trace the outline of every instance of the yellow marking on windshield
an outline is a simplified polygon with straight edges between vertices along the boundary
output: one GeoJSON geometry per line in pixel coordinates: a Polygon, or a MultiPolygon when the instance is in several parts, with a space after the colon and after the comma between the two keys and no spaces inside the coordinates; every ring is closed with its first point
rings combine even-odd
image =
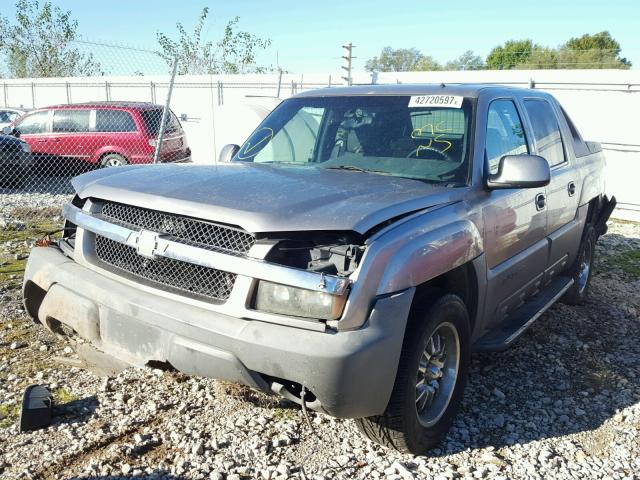
{"type": "Polygon", "coordinates": [[[443,153],[452,148],[452,143],[447,140],[441,140],[441,137],[445,135],[446,132],[452,131],[452,129],[446,129],[442,127],[443,120],[434,127],[434,125],[430,123],[418,128],[415,128],[411,133],[411,139],[419,139],[424,136],[424,131],[428,130],[432,138],[429,138],[429,143],[426,145],[419,145],[416,150],[416,156],[419,156],[420,151],[431,149],[434,142],[448,145],[444,149],[440,150],[443,153]]]}
{"type": "Polygon", "coordinates": [[[268,131],[266,135],[254,144],[250,143],[251,138],[246,142],[242,150],[238,154],[238,159],[242,160],[243,159],[250,158],[256,155],[260,150],[265,142],[269,142],[274,136],[274,130],[268,127],[264,127],[259,130],[255,132],[252,136],[253,137],[260,132],[264,130],[268,131]],[[259,150],[253,154],[250,153],[257,149],[259,150]]]}

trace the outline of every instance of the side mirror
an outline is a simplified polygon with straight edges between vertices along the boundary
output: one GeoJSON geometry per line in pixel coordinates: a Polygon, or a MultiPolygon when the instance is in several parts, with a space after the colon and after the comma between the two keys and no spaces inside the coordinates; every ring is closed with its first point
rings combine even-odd
{"type": "Polygon", "coordinates": [[[548,163],[543,157],[535,155],[505,155],[500,160],[497,174],[488,175],[486,185],[490,189],[533,188],[547,186],[550,181],[550,169],[548,163]]]}
{"type": "Polygon", "coordinates": [[[233,157],[239,150],[240,146],[236,144],[227,144],[221,149],[218,160],[221,163],[226,163],[230,162],[233,157]]]}

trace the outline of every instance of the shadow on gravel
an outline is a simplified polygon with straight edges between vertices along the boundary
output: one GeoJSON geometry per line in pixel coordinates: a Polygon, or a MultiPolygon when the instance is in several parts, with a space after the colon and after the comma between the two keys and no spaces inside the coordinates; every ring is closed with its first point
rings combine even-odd
{"type": "Polygon", "coordinates": [[[589,299],[584,305],[570,306],[558,303],[537,321],[510,350],[499,353],[478,353],[473,355],[470,374],[461,411],[447,437],[432,454],[436,456],[460,452],[467,449],[491,446],[496,448],[591,431],[586,445],[583,440],[586,436],[577,436],[576,440],[590,454],[599,454],[608,449],[615,432],[604,423],[615,415],[616,411],[640,402],[640,299],[637,292],[640,287],[640,239],[608,234],[598,246],[596,269],[592,281],[589,299]]]}
{"type": "Polygon", "coordinates": [[[98,398],[93,395],[82,399],[76,399],[68,401],[64,403],[54,403],[52,425],[85,423],[93,416],[99,404],[98,398]]]}

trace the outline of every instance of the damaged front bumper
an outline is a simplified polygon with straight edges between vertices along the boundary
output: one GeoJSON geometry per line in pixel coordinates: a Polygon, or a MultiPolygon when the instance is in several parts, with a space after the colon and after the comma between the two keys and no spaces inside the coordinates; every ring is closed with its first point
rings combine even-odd
{"type": "Polygon", "coordinates": [[[307,407],[339,417],[354,418],[381,414],[386,407],[394,382],[408,314],[413,296],[413,289],[377,299],[363,327],[348,331],[316,331],[252,319],[239,318],[126,285],[71,260],[55,247],[33,249],[28,262],[24,285],[25,306],[32,317],[54,332],[79,335],[99,350],[128,364],[142,366],[152,362],[165,362],[185,373],[238,382],[262,390],[274,390],[299,403],[299,387],[304,386],[312,395],[307,397],[307,407]]]}

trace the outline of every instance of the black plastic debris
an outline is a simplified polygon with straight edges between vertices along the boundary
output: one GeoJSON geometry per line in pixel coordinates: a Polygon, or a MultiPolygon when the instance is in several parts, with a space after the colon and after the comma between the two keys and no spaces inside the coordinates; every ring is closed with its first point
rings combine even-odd
{"type": "Polygon", "coordinates": [[[31,385],[26,388],[23,397],[20,419],[20,431],[22,432],[34,430],[46,427],[51,423],[53,402],[52,394],[47,388],[41,385],[31,385]]]}

